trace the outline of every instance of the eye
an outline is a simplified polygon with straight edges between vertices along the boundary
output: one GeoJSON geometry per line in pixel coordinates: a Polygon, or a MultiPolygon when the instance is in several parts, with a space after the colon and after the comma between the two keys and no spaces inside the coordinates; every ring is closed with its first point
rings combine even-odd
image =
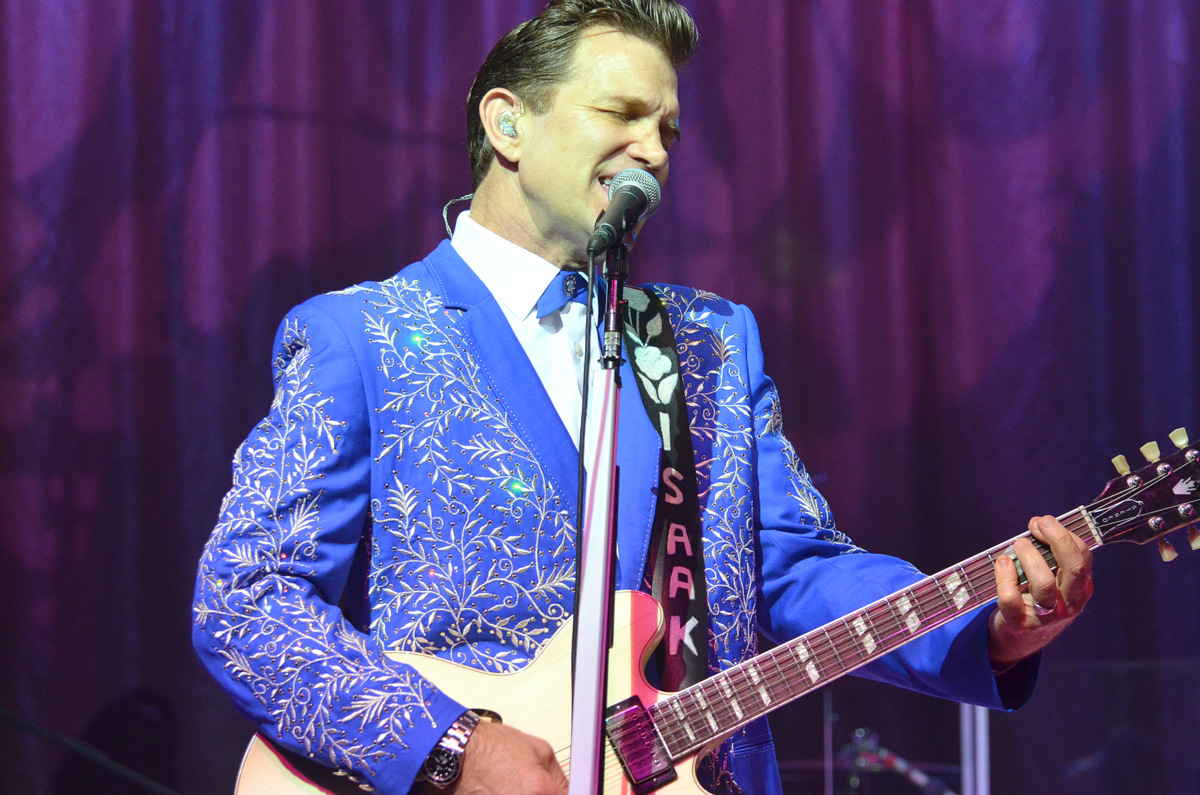
{"type": "Polygon", "coordinates": [[[664,150],[668,151],[679,141],[679,130],[672,126],[663,129],[660,133],[661,142],[664,150]]]}

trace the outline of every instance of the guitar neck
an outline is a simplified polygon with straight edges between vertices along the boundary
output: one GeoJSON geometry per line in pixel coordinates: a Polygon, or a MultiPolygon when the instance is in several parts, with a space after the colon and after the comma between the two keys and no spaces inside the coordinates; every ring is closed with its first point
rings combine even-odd
{"type": "MultiPolygon", "coordinates": [[[[666,698],[648,709],[672,759],[679,759],[763,715],[829,683],[980,606],[995,598],[994,564],[1001,555],[1016,561],[1012,546],[1018,538],[1029,538],[1053,570],[1057,565],[1048,547],[1025,533],[917,583],[666,698]]],[[[1080,508],[1059,519],[1092,549],[1103,542],[1085,508],[1080,508]]],[[[1021,585],[1025,585],[1025,577],[1018,561],[1017,570],[1021,585]]]]}

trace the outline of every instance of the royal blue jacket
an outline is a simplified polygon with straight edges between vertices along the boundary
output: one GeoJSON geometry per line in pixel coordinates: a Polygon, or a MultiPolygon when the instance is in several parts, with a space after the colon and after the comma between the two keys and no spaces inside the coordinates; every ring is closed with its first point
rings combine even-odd
{"type": "MultiPolygon", "coordinates": [[[[357,774],[385,793],[407,793],[427,753],[465,707],[383,651],[408,651],[436,655],[495,673],[516,670],[528,662],[572,611],[575,572],[576,449],[496,301],[447,242],[391,279],[312,298],[286,316],[276,337],[273,405],[235,454],[232,485],[200,564],[195,597],[194,643],[204,663],[263,732],[288,748],[357,774]]],[[[903,561],[862,551],[836,529],[829,510],[783,435],[778,393],[763,371],[758,331],[750,311],[707,292],[652,284],[667,308],[679,349],[698,476],[709,610],[710,668],[723,669],[755,654],[758,631],[775,641],[797,636],[920,579],[921,574],[903,561]]],[[[1014,699],[1002,699],[988,661],[986,607],[925,636],[859,671],[866,676],[947,698],[1002,708],[1026,698],[1034,677],[1026,670],[1014,699]]],[[[638,589],[654,510],[660,440],[642,405],[629,364],[624,367],[620,422],[619,588],[638,589]]],[[[779,793],[780,785],[769,730],[761,719],[737,733],[716,756],[717,777],[750,792],[779,793]]]]}

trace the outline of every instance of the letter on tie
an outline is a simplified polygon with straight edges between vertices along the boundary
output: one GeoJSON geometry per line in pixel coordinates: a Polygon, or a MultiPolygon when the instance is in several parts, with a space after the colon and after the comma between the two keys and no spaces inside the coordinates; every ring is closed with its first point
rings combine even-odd
{"type": "Polygon", "coordinates": [[[667,467],[663,472],[662,479],[663,484],[669,489],[669,493],[665,495],[664,499],[669,503],[675,505],[681,504],[683,500],[683,495],[678,485],[682,480],[683,475],[672,467],[667,467]]]}
{"type": "Polygon", "coordinates": [[[677,523],[672,523],[668,529],[667,550],[667,554],[674,555],[676,543],[682,543],[687,556],[691,557],[693,554],[688,536],[686,527],[677,523]]]}
{"type": "Polygon", "coordinates": [[[669,598],[674,598],[678,590],[687,589],[690,600],[695,598],[694,587],[691,571],[687,567],[681,566],[676,566],[672,568],[669,590],[669,598]]]}
{"type": "Polygon", "coordinates": [[[690,633],[699,622],[695,617],[690,617],[685,627],[680,625],[680,617],[672,614],[670,624],[669,643],[670,653],[673,657],[678,654],[680,640],[681,640],[694,655],[699,653],[690,633]]]}

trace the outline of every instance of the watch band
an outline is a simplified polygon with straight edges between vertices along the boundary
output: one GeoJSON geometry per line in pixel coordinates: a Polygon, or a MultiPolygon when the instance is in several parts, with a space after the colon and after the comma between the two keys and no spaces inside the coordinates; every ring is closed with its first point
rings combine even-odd
{"type": "Polygon", "coordinates": [[[456,781],[461,773],[463,756],[467,742],[480,720],[479,716],[469,709],[450,726],[426,759],[423,768],[423,774],[426,782],[439,789],[443,789],[456,781]]]}

